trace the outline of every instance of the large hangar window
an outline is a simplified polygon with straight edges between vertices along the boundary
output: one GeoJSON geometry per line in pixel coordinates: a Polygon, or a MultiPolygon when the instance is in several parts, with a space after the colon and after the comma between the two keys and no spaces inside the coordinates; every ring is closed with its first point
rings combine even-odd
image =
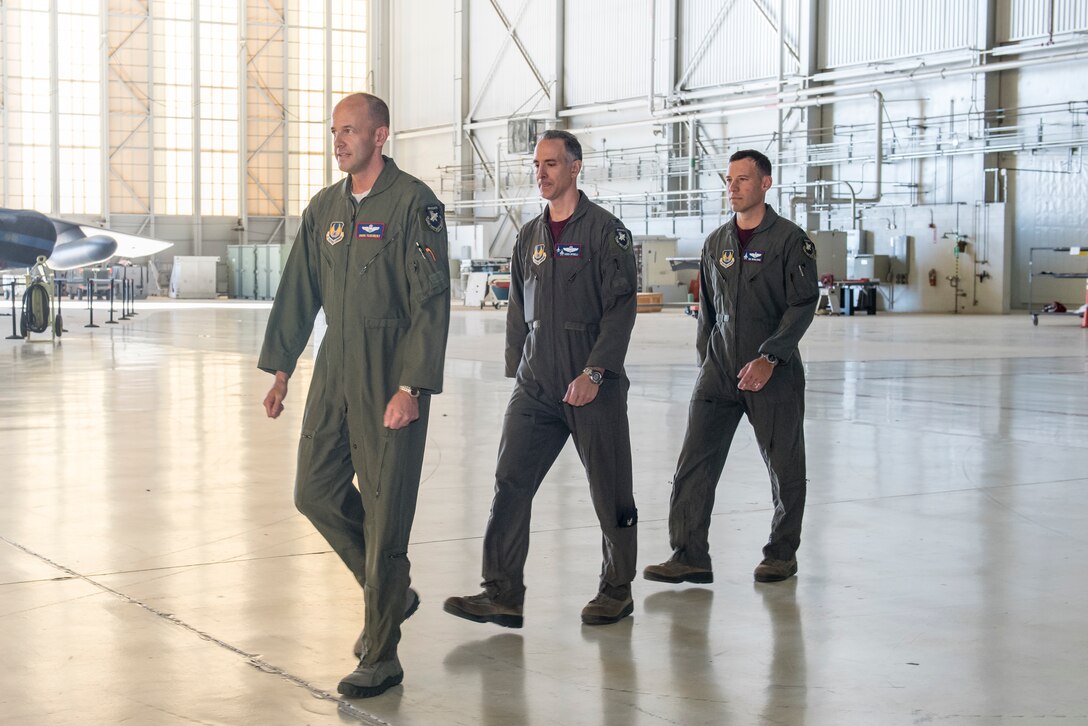
{"type": "Polygon", "coordinates": [[[188,215],[280,219],[299,214],[312,195],[336,174],[329,158],[328,121],[331,107],[342,94],[368,88],[368,3],[355,0],[71,0],[3,0],[0,13],[0,205],[73,215],[188,215]]]}

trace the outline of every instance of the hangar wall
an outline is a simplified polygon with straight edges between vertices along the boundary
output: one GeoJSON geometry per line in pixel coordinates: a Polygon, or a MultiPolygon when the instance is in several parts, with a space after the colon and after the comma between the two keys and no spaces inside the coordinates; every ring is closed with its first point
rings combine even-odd
{"type": "MultiPolygon", "coordinates": [[[[480,226],[485,248],[472,254],[508,255],[516,227],[541,210],[532,178],[531,157],[511,119],[570,129],[580,136],[587,155],[581,186],[620,216],[636,233],[678,235],[682,254],[697,251],[705,234],[727,218],[722,177],[728,156],[738,148],[759,148],[776,164],[770,203],[810,230],[861,230],[874,246],[893,234],[913,237],[909,282],[894,286],[894,310],[909,312],[1001,312],[1026,306],[1029,248],[1086,245],[1083,219],[1088,216],[1083,147],[1088,137],[1088,81],[1081,69],[1088,58],[1088,8],[1074,0],[769,0],[603,0],[589,4],[551,0],[457,0],[451,3],[380,1],[391,8],[376,31],[385,35],[388,54],[373,58],[379,86],[393,101],[395,155],[401,165],[432,183],[448,203],[451,223],[480,226]],[[960,297],[947,278],[959,278],[960,297]]],[[[1085,292],[1078,281],[1054,281],[1034,294],[1079,304],[1085,292]]]]}

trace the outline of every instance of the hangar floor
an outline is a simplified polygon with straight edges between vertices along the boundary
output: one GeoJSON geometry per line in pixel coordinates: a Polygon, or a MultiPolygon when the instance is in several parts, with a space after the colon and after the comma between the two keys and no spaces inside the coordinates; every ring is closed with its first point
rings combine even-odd
{"type": "MultiPolygon", "coordinates": [[[[59,345],[0,340],[2,490],[0,540],[0,723],[7,724],[577,724],[804,724],[808,726],[939,724],[1086,724],[1088,720],[1088,336],[1071,318],[1044,319],[1034,328],[1027,317],[901,316],[817,318],[802,345],[808,368],[809,502],[798,578],[764,586],[751,581],[770,517],[767,476],[747,425],[742,425],[718,492],[711,536],[717,582],[680,588],[636,579],[634,616],[612,626],[582,627],[578,611],[594,593],[599,565],[599,535],[578,461],[569,445],[541,490],[535,506],[524,630],[459,621],[440,610],[445,596],[477,592],[481,538],[489,507],[498,427],[511,384],[501,375],[503,312],[454,309],[445,394],[437,397],[410,559],[423,607],[405,626],[401,649],[406,681],[379,698],[344,703],[335,697],[336,682],[355,666],[349,650],[361,624],[361,594],[346,570],[292,504],[291,481],[309,359],[304,360],[281,420],[266,420],[259,404],[271,379],[254,368],[268,307],[260,304],[145,303],[133,321],[90,331],[67,309],[69,332],[59,345]]],[[[642,565],[663,560],[667,553],[667,501],[693,379],[693,322],[676,311],[639,316],[629,362],[642,565]]]]}

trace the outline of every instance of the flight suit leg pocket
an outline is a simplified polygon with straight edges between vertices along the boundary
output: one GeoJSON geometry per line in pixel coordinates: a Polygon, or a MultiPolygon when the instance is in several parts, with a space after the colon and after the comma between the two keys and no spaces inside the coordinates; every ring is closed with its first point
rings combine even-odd
{"type": "Polygon", "coordinates": [[[600,332],[600,327],[597,323],[577,321],[566,321],[563,325],[567,347],[567,359],[573,366],[572,374],[576,375],[587,362],[600,332]]]}
{"type": "Polygon", "coordinates": [[[395,476],[396,466],[396,438],[397,430],[389,429],[383,429],[379,444],[378,459],[376,466],[375,486],[374,490],[376,498],[381,498],[383,487],[391,483],[391,477],[395,476]]]}
{"type": "Polygon", "coordinates": [[[307,494],[314,478],[313,464],[314,454],[314,431],[304,429],[301,434],[297,452],[296,475],[295,479],[294,500],[295,506],[300,512],[305,513],[309,510],[309,500],[307,494]]]}

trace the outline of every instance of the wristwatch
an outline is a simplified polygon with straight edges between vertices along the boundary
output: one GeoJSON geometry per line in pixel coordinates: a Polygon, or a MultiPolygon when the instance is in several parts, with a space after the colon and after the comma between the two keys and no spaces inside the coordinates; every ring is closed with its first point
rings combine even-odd
{"type": "Polygon", "coordinates": [[[587,367],[581,372],[585,375],[587,375],[592,383],[599,386],[603,380],[603,374],[595,369],[587,367]]]}
{"type": "Polygon", "coordinates": [[[400,385],[399,390],[409,394],[412,398],[419,398],[420,394],[420,389],[412,386],[400,385]]]}
{"type": "Polygon", "coordinates": [[[773,366],[777,366],[780,360],[774,355],[769,353],[765,353],[760,356],[773,366]]]}

